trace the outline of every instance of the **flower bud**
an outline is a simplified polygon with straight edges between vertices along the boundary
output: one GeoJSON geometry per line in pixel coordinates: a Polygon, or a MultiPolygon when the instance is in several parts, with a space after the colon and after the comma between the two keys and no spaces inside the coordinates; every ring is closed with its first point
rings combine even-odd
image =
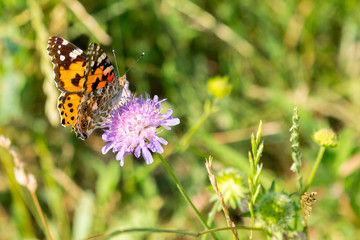
{"type": "Polygon", "coordinates": [[[217,178],[217,182],[220,193],[221,192],[224,199],[226,205],[229,206],[234,209],[237,207],[241,209],[241,200],[245,199],[246,197],[247,192],[248,192],[244,185],[244,181],[242,176],[240,172],[234,169],[226,169],[221,172],[217,178]]]}
{"type": "Polygon", "coordinates": [[[338,138],[336,134],[333,130],[329,129],[321,129],[314,133],[313,138],[318,144],[324,147],[336,147],[338,144],[338,138]]]}
{"type": "Polygon", "coordinates": [[[228,77],[224,77],[216,76],[218,77],[210,78],[207,85],[209,93],[212,95],[217,98],[223,98],[229,95],[232,89],[232,85],[228,83],[228,77]]]}
{"type": "Polygon", "coordinates": [[[264,227],[271,232],[277,232],[282,231],[288,229],[293,217],[294,213],[294,206],[290,199],[288,195],[281,193],[269,192],[262,197],[259,202],[258,207],[258,216],[260,224],[264,227]]]}

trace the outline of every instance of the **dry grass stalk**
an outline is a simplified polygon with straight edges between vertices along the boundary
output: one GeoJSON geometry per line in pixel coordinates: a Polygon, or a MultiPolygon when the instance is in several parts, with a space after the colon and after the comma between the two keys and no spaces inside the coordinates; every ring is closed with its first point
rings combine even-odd
{"type": "MultiPolygon", "coordinates": [[[[235,227],[235,225],[230,218],[229,213],[227,209],[226,205],[223,198],[222,194],[218,188],[216,178],[212,171],[211,167],[212,163],[212,156],[210,156],[208,160],[207,159],[205,165],[208,172],[210,181],[220,201],[222,209],[226,219],[228,227],[235,227]]],[[[238,232],[234,229],[231,230],[234,239],[239,240],[237,233],[238,232]]]]}

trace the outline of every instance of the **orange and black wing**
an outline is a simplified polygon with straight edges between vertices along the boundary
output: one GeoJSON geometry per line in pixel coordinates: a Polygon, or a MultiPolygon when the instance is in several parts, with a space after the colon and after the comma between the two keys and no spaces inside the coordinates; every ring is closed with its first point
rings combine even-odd
{"type": "Polygon", "coordinates": [[[66,40],[59,37],[49,37],[47,49],[52,61],[54,71],[56,87],[61,91],[62,91],[58,100],[58,109],[61,116],[61,122],[63,126],[73,125],[76,121],[78,109],[84,97],[83,90],[85,80],[86,64],[86,54],[78,47],[66,40]]]}
{"type": "Polygon", "coordinates": [[[73,44],[66,40],[59,37],[49,37],[47,49],[52,61],[54,72],[56,85],[60,91],[75,93],[82,92],[85,80],[86,64],[86,54],[79,48],[73,44]]]}
{"type": "Polygon", "coordinates": [[[83,92],[88,93],[107,86],[107,84],[111,83],[115,80],[118,81],[118,78],[114,70],[114,68],[109,59],[105,53],[100,47],[100,46],[95,43],[91,43],[88,49],[86,61],[87,62],[85,75],[86,77],[83,92]]]}

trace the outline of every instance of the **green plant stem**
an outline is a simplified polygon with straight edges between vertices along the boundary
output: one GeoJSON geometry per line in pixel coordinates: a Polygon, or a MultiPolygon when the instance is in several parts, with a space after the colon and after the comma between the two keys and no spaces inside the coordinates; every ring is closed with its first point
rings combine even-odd
{"type": "Polygon", "coordinates": [[[301,192],[304,193],[309,189],[309,188],[312,182],[318,167],[320,163],[326,148],[322,146],[321,146],[317,156],[317,158],[312,170],[310,176],[306,185],[303,191],[301,192]]]}
{"type": "Polygon", "coordinates": [[[243,230],[264,231],[264,229],[260,228],[254,228],[241,226],[237,226],[235,227],[230,227],[216,228],[203,231],[195,233],[178,230],[157,229],[151,228],[135,228],[119,230],[113,232],[109,234],[102,234],[94,236],[87,238],[87,240],[106,239],[110,239],[119,235],[127,233],[145,232],[162,233],[180,234],[182,235],[191,236],[196,238],[210,233],[211,234],[215,232],[233,230],[243,229],[243,230]]]}
{"type": "MultiPolygon", "coordinates": [[[[248,204],[250,213],[251,220],[250,221],[250,226],[253,227],[254,225],[254,217],[255,219],[254,215],[253,206],[253,202],[252,204],[249,200],[248,204]]],[[[253,233],[251,229],[250,231],[249,238],[250,240],[253,239],[253,233]]]]}
{"type": "MultiPolygon", "coordinates": [[[[216,214],[219,207],[219,202],[217,202],[219,201],[215,202],[213,206],[211,211],[209,212],[208,217],[207,224],[212,227],[212,224],[214,220],[216,214]]],[[[206,235],[203,235],[201,239],[201,240],[205,240],[206,239],[206,235]]]]}
{"type": "Polygon", "coordinates": [[[211,102],[210,102],[205,105],[204,112],[197,122],[186,132],[180,140],[177,148],[176,151],[180,151],[181,152],[187,149],[189,145],[191,137],[192,137],[195,132],[199,130],[199,129],[204,123],[207,120],[211,113],[213,113],[217,100],[218,99],[215,99],[211,102]]]}
{"type": "MultiPolygon", "coordinates": [[[[175,182],[177,186],[177,187],[182,195],[188,203],[193,209],[198,218],[204,227],[208,230],[210,229],[204,218],[203,218],[198,210],[192,202],[191,200],[185,191],[182,185],[177,177],[161,154],[157,154],[158,158],[159,157],[166,169],[169,173],[175,182]]],[[[211,233],[214,239],[217,239],[214,233],[211,233]]]]}
{"type": "Polygon", "coordinates": [[[229,227],[217,228],[203,231],[196,234],[196,237],[200,236],[204,234],[212,233],[222,231],[232,230],[236,230],[240,229],[254,231],[264,231],[264,229],[260,228],[249,227],[241,226],[237,226],[235,227],[229,227]]]}
{"type": "MultiPolygon", "coordinates": [[[[120,230],[113,232],[106,237],[105,239],[111,239],[111,238],[125,233],[138,232],[145,232],[162,233],[168,233],[184,235],[196,237],[196,235],[197,233],[186,232],[178,230],[157,229],[149,228],[131,228],[133,229],[128,229],[120,230]]],[[[89,239],[99,239],[94,237],[92,238],[89,239]]],[[[99,238],[102,239],[104,238],[99,238]]],[[[96,237],[98,237],[97,235],[96,237]]]]}

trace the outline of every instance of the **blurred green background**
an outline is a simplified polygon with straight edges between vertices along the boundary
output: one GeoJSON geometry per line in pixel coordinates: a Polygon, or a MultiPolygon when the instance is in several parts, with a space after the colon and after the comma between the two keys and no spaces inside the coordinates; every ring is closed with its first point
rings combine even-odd
{"type": "MultiPolygon", "coordinates": [[[[206,87],[208,79],[215,76],[227,76],[233,87],[230,96],[217,102],[218,108],[192,137],[186,150],[171,155],[166,159],[205,218],[211,209],[209,183],[204,165],[206,156],[213,155],[215,172],[230,166],[246,171],[251,132],[256,130],[259,120],[263,121],[264,153],[262,159],[266,173],[279,181],[279,187],[288,192],[296,191],[296,178],[289,169],[291,165],[291,152],[289,131],[294,105],[299,108],[304,177],[306,178],[315,159],[318,147],[311,139],[313,132],[322,127],[331,127],[340,135],[339,147],[326,152],[310,191],[318,191],[318,199],[309,221],[309,239],[355,239],[360,237],[360,155],[359,150],[360,124],[360,2],[352,0],[304,1],[267,0],[263,1],[169,0],[78,1],[10,0],[0,2],[0,134],[8,137],[19,150],[29,172],[33,173],[38,182],[37,194],[55,239],[82,239],[96,234],[124,228],[143,227],[178,229],[194,232],[203,230],[202,226],[177,190],[176,186],[157,158],[152,165],[146,165],[142,159],[126,158],[124,168],[120,167],[113,154],[102,155],[101,130],[97,131],[86,141],[78,140],[70,129],[61,127],[56,104],[59,92],[55,87],[52,66],[46,49],[49,36],[61,36],[85,50],[90,42],[98,42],[114,62],[111,50],[115,50],[120,72],[123,73],[133,65],[143,51],[146,55],[127,74],[131,90],[139,94],[147,92],[168,99],[165,106],[174,110],[173,116],[181,119],[181,125],[161,134],[170,143],[165,148],[165,154],[171,152],[181,138],[198,120],[204,111],[204,104],[211,98],[206,87]]],[[[23,201],[24,195],[14,187],[11,158],[2,149],[0,171],[0,239],[45,239],[43,233],[23,201]]],[[[190,237],[162,234],[137,233],[122,235],[120,239],[191,239],[190,237]]],[[[216,227],[227,226],[221,212],[215,218],[216,227]]],[[[237,224],[249,225],[248,219],[238,218],[237,224]]],[[[220,234],[224,240],[232,237],[228,231],[220,234]]],[[[257,238],[264,239],[265,235],[257,232],[257,238]]],[[[267,188],[270,182],[266,180],[264,184],[267,188]]],[[[248,233],[240,231],[243,238],[248,233]]]]}

